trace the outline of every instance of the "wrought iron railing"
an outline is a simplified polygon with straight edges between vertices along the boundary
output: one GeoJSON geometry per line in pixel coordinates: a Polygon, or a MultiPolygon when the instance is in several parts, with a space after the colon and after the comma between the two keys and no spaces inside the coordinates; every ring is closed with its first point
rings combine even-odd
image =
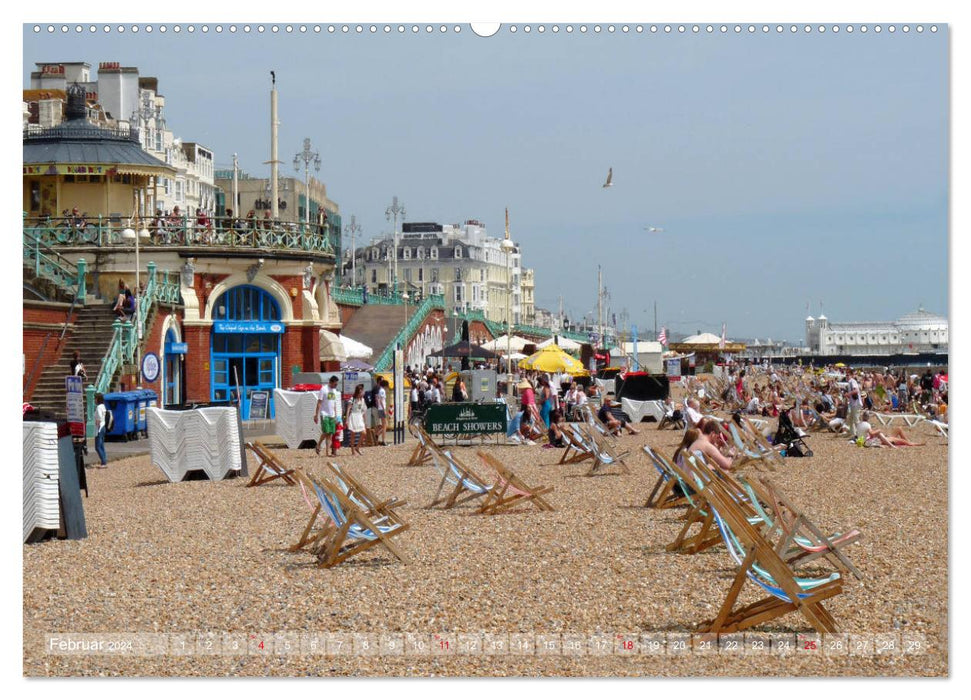
{"type": "Polygon", "coordinates": [[[103,359],[94,383],[95,391],[99,393],[106,393],[110,387],[111,383],[121,366],[126,363],[133,363],[135,355],[135,328],[130,321],[123,322],[118,318],[112,325],[113,333],[111,341],[103,359]]]}
{"type": "MultiPolygon", "coordinates": [[[[359,306],[364,304],[405,305],[405,300],[402,294],[397,292],[386,293],[382,292],[373,293],[369,291],[365,297],[364,287],[333,287],[331,291],[331,296],[335,303],[347,305],[354,305],[359,306]]],[[[416,305],[422,302],[409,299],[410,304],[416,305]]]]}
{"type": "Polygon", "coordinates": [[[51,281],[56,287],[69,294],[82,300],[86,293],[86,287],[84,279],[84,265],[82,260],[79,264],[73,264],[32,232],[25,228],[23,232],[23,259],[25,264],[33,269],[35,276],[51,281]]]}
{"type": "MultiPolygon", "coordinates": [[[[333,233],[327,225],[309,224],[250,218],[169,216],[144,221],[148,236],[143,244],[146,248],[165,247],[190,248],[250,248],[258,250],[292,250],[334,255],[333,233]]],[[[50,246],[81,247],[88,246],[105,247],[130,246],[131,242],[122,233],[131,224],[127,217],[98,216],[90,218],[83,215],[62,217],[24,218],[24,232],[50,246]]]]}
{"type": "Polygon", "coordinates": [[[413,313],[409,313],[409,318],[407,322],[392,339],[375,362],[374,367],[376,371],[387,371],[391,369],[394,351],[398,344],[405,348],[407,342],[418,330],[431,310],[437,308],[444,308],[444,296],[430,295],[423,300],[415,309],[413,313]]]}

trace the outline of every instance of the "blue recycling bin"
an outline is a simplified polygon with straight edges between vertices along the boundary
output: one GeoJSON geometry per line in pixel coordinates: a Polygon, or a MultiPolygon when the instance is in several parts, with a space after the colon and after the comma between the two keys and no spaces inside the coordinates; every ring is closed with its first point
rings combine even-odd
{"type": "Polygon", "coordinates": [[[116,392],[103,395],[106,408],[113,413],[114,423],[112,430],[105,434],[107,438],[119,438],[127,441],[131,438],[137,437],[138,392],[134,391],[116,392]]]}
{"type": "Polygon", "coordinates": [[[147,437],[147,408],[158,406],[158,396],[156,391],[143,389],[130,392],[137,395],[137,403],[136,426],[137,432],[146,437],[147,437]]]}

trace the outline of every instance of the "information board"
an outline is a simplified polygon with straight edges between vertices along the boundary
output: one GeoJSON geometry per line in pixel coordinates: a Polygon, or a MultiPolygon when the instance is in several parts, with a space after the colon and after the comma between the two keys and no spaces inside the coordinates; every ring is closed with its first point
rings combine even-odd
{"type": "Polygon", "coordinates": [[[269,392],[262,390],[250,392],[249,420],[259,419],[268,419],[269,392]]]}
{"type": "Polygon", "coordinates": [[[85,433],[85,423],[82,378],[78,376],[67,376],[65,379],[66,395],[67,421],[70,427],[70,431],[73,436],[83,437],[85,433]]]}

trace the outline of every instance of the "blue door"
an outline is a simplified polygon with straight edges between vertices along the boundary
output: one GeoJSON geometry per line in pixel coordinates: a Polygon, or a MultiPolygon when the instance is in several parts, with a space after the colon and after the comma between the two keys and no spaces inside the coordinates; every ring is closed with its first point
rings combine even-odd
{"type": "Polygon", "coordinates": [[[211,400],[216,401],[234,400],[237,385],[240,391],[242,418],[248,420],[251,392],[258,390],[268,391],[270,395],[268,418],[274,416],[272,390],[277,386],[281,347],[280,338],[284,329],[280,319],[280,309],[275,299],[263,289],[248,285],[242,285],[229,290],[217,299],[214,306],[210,372],[211,400]]]}

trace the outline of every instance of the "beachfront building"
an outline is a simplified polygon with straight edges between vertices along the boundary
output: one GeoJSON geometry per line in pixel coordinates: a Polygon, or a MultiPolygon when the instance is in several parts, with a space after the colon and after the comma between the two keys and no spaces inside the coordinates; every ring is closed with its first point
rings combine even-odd
{"type": "MultiPolygon", "coordinates": [[[[326,184],[310,176],[309,185],[300,177],[278,177],[278,220],[290,223],[301,223],[305,221],[309,200],[309,220],[327,233],[339,260],[342,254],[341,243],[342,222],[338,204],[328,198],[326,184]]],[[[234,182],[232,169],[221,169],[216,172],[215,185],[225,196],[225,209],[232,210],[234,216],[240,219],[253,219],[261,221],[271,215],[272,208],[271,179],[254,177],[241,170],[237,170],[235,182],[236,202],[233,203],[234,182]]],[[[336,272],[340,279],[340,269],[336,272]]]]}
{"type": "Polygon", "coordinates": [[[810,316],[806,318],[806,345],[811,354],[827,356],[840,355],[883,355],[929,353],[948,354],[948,320],[944,317],[929,312],[920,307],[917,311],[905,315],[896,321],[886,322],[854,322],[832,323],[823,315],[817,318],[810,316]]]}
{"type": "MultiPolygon", "coordinates": [[[[138,67],[124,66],[117,62],[102,62],[93,76],[90,64],[83,62],[36,63],[37,70],[32,72],[30,89],[24,91],[24,100],[31,112],[30,129],[41,129],[56,126],[63,120],[68,86],[77,85],[84,91],[89,122],[106,127],[137,132],[140,145],[148,154],[170,166],[170,171],[157,179],[151,191],[144,194],[150,199],[138,205],[150,215],[157,211],[169,216],[178,206],[180,214],[194,216],[198,208],[210,216],[215,213],[214,161],[213,152],[202,144],[183,141],[168,128],[164,114],[165,98],[158,92],[158,78],[140,75],[138,67]]],[[[116,216],[131,217],[135,212],[129,208],[113,212],[116,216]]],[[[91,213],[91,208],[79,205],[80,210],[91,213]]]]}
{"type": "Polygon", "coordinates": [[[521,287],[522,289],[522,323],[529,325],[537,325],[535,322],[536,311],[535,306],[535,279],[534,270],[528,268],[523,270],[521,287]]]}
{"type": "Polygon", "coordinates": [[[430,294],[443,295],[448,310],[481,311],[488,321],[503,323],[507,320],[507,299],[510,305],[512,324],[523,323],[523,286],[524,272],[532,281],[532,270],[522,268],[522,250],[517,243],[509,257],[501,248],[502,240],[488,236],[485,226],[477,220],[468,220],[463,224],[444,225],[431,222],[404,222],[397,241],[397,280],[394,279],[394,242],[390,234],[356,250],[356,279],[353,286],[365,286],[369,294],[386,295],[393,290],[396,280],[398,293],[408,292],[411,298],[424,298],[430,294]]]}
{"type": "Polygon", "coordinates": [[[155,390],[162,405],[233,400],[238,392],[243,418],[249,418],[252,392],[269,391],[269,417],[273,416],[272,389],[291,385],[293,372],[320,370],[320,331],[341,328],[340,313],[330,294],[335,274],[335,252],[326,232],[314,223],[271,221],[256,227],[222,217],[153,219],[160,179],[177,177],[175,163],[153,157],[143,146],[143,135],[131,125],[101,128],[90,121],[85,87],[73,83],[67,87],[64,120],[54,127],[25,129],[23,137],[24,399],[46,410],[63,412],[66,363],[76,349],[89,371],[88,412],[92,419],[94,393],[138,387],[155,390]],[[138,313],[124,321],[111,312],[121,283],[138,295],[138,313]],[[52,219],[44,214],[77,206],[88,214],[52,219]],[[139,358],[151,359],[147,373],[139,358]]]}

